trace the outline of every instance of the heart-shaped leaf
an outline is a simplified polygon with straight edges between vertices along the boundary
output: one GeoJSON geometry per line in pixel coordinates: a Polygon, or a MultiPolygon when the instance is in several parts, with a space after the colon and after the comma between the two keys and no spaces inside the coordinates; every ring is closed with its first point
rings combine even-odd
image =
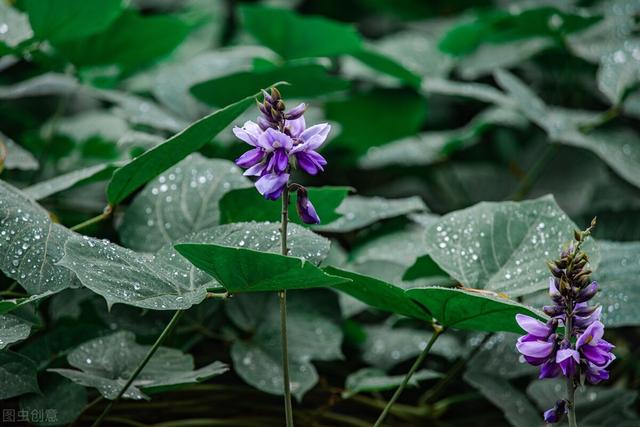
{"type": "Polygon", "coordinates": [[[128,207],[118,232],[124,245],[137,251],[148,252],[155,252],[165,245],[191,234],[218,224],[220,215],[218,205],[221,198],[229,191],[250,186],[249,180],[242,176],[240,169],[229,161],[216,159],[207,159],[196,153],[185,159],[153,180],[139,193],[128,207]]]}
{"type": "Polygon", "coordinates": [[[35,364],[28,358],[20,354],[3,349],[0,353],[0,382],[2,386],[0,389],[0,400],[4,400],[27,393],[40,393],[37,378],[37,370],[35,364]]]}
{"type": "MultiPolygon", "coordinates": [[[[95,339],[83,344],[70,353],[67,358],[70,365],[78,369],[50,369],[49,372],[56,372],[78,384],[88,387],[96,388],[104,398],[114,400],[133,372],[149,351],[150,347],[137,344],[133,333],[122,331],[108,336],[95,339]]],[[[139,399],[147,398],[144,392],[152,393],[165,389],[202,381],[226,372],[228,368],[223,363],[215,362],[198,369],[194,369],[193,357],[175,349],[160,346],[142,371],[122,396],[126,398],[139,399]]]]}

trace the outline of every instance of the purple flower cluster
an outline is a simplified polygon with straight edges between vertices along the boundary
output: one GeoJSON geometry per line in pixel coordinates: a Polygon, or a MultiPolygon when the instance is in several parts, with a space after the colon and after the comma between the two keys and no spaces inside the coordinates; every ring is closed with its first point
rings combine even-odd
{"type": "MultiPolygon", "coordinates": [[[[591,227],[584,232],[576,232],[576,242],[563,251],[559,260],[548,263],[552,276],[549,282],[549,295],[554,304],[544,307],[544,312],[552,318],[546,323],[522,314],[516,315],[516,321],[527,334],[519,338],[516,347],[528,363],[540,367],[540,378],[552,378],[562,375],[570,379],[571,386],[575,389],[578,378],[583,384],[585,380],[594,385],[609,378],[608,367],[615,358],[612,352],[613,345],[603,339],[604,327],[600,319],[602,309],[598,306],[589,306],[588,301],[596,295],[599,287],[597,282],[591,280],[587,254],[580,249],[583,240],[590,233],[591,227]]],[[[572,402],[558,401],[555,407],[545,412],[545,420],[551,423],[559,420],[572,402]]]]}
{"type": "MultiPolygon", "coordinates": [[[[323,169],[327,162],[317,151],[324,143],[331,129],[330,125],[326,123],[314,125],[307,128],[303,114],[307,105],[301,104],[286,112],[285,104],[277,88],[272,88],[270,94],[263,90],[264,101],[257,104],[261,114],[256,122],[248,121],[241,128],[236,127],[232,130],[237,137],[253,147],[236,160],[236,164],[246,170],[244,175],[259,177],[255,184],[256,188],[266,199],[275,200],[279,199],[288,185],[291,170],[298,168],[311,175],[315,175],[323,169]]],[[[320,220],[303,186],[296,185],[298,189],[298,210],[302,219],[307,223],[319,223],[320,220]]]]}

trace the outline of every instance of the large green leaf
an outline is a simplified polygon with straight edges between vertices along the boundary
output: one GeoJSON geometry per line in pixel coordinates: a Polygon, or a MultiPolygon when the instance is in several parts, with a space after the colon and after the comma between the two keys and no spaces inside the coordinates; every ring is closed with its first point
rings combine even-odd
{"type": "MultiPolygon", "coordinates": [[[[320,289],[301,292],[288,292],[288,333],[291,382],[292,393],[299,399],[318,381],[318,375],[311,361],[328,361],[342,358],[341,347],[342,340],[341,319],[335,294],[320,289]]],[[[238,339],[232,344],[231,354],[235,372],[248,383],[265,392],[275,394],[283,394],[279,308],[278,296],[273,293],[259,294],[239,295],[227,302],[227,312],[235,324],[251,336],[247,339],[238,339]]]]}
{"type": "Polygon", "coordinates": [[[301,16],[289,10],[250,5],[245,5],[240,8],[246,30],[262,43],[276,52],[284,58],[288,59],[308,57],[333,56],[355,52],[361,50],[361,40],[359,35],[353,27],[342,23],[335,22],[325,18],[313,16],[301,16]]]}
{"type": "Polygon", "coordinates": [[[588,133],[583,132],[581,128],[598,121],[598,114],[593,112],[555,108],[547,106],[539,97],[514,76],[504,71],[499,71],[494,75],[497,81],[509,94],[515,102],[515,106],[531,121],[544,129],[552,141],[589,150],[597,155],[622,177],[636,186],[640,186],[640,146],[631,142],[639,138],[638,134],[630,129],[599,130],[588,133]]]}
{"type": "Polygon", "coordinates": [[[102,0],[95,4],[74,0],[26,0],[25,7],[33,30],[38,38],[58,42],[85,37],[103,31],[119,16],[123,9],[122,0],[102,0]]]}
{"type": "Polygon", "coordinates": [[[219,132],[227,126],[250,105],[253,103],[254,96],[250,96],[215,112],[201,119],[163,143],[147,151],[116,171],[113,176],[107,189],[107,197],[109,202],[115,206],[140,187],[193,152],[197,150],[213,139],[219,132]]]}
{"type": "MultiPolygon", "coordinates": [[[[380,325],[368,325],[363,328],[366,336],[365,341],[361,344],[362,358],[365,362],[377,368],[387,371],[399,364],[417,356],[425,349],[433,333],[429,326],[422,329],[403,327],[393,327],[392,323],[388,321],[380,325]]],[[[460,356],[464,351],[457,338],[450,334],[443,334],[438,338],[429,353],[451,360],[460,356]]]]}
{"type": "Polygon", "coordinates": [[[135,198],[126,211],[121,225],[118,230],[122,243],[133,250],[145,252],[155,252],[165,245],[192,233],[217,225],[220,221],[219,201],[229,191],[250,186],[249,180],[242,176],[240,169],[229,161],[216,159],[206,159],[198,153],[194,153],[150,182],[135,198]]]}
{"type": "Polygon", "coordinates": [[[0,315],[0,350],[1,350],[13,343],[26,339],[29,335],[31,330],[31,326],[28,322],[21,318],[10,314],[0,315]]]}
{"type": "Polygon", "coordinates": [[[411,197],[400,199],[387,199],[376,197],[351,196],[346,198],[342,204],[335,211],[343,216],[332,222],[314,227],[319,231],[342,233],[353,231],[363,228],[381,220],[404,215],[413,212],[426,210],[426,207],[419,197],[411,197]]]}
{"type": "MultiPolygon", "coordinates": [[[[123,13],[104,31],[86,38],[71,40],[58,44],[58,49],[74,64],[81,67],[115,65],[124,70],[131,70],[155,60],[173,51],[184,39],[190,31],[190,27],[177,17],[168,15],[143,16],[132,10],[128,10],[123,13]]],[[[32,0],[38,4],[40,0],[32,0]]]]}
{"type": "Polygon", "coordinates": [[[593,301],[603,306],[602,314],[603,320],[606,326],[614,327],[625,326],[636,326],[640,324],[640,242],[621,242],[599,241],[599,246],[602,258],[594,276],[599,282],[601,291],[593,301]]]}
{"type": "Polygon", "coordinates": [[[62,191],[96,182],[107,180],[118,167],[116,164],[109,163],[105,163],[73,171],[30,186],[23,190],[26,195],[35,200],[40,200],[62,191]]]}
{"type": "MultiPolygon", "coordinates": [[[[246,221],[271,221],[276,222],[280,220],[282,203],[266,200],[254,188],[231,191],[223,196],[220,202],[220,222],[227,223],[246,221]]],[[[341,216],[336,211],[352,188],[349,187],[307,187],[309,198],[314,205],[322,223],[330,223],[341,216]]],[[[297,193],[292,193],[289,208],[289,217],[291,221],[302,224],[296,209],[297,193]]]]}
{"type": "Polygon", "coordinates": [[[40,294],[49,291],[54,292],[59,291],[72,285],[74,277],[71,271],[56,264],[64,256],[64,244],[71,234],[66,228],[52,222],[47,212],[41,207],[22,193],[0,180],[0,269],[9,277],[17,281],[31,294],[40,294]]]}
{"type": "Polygon", "coordinates": [[[36,375],[37,370],[35,364],[28,358],[20,354],[3,349],[0,353],[0,382],[2,386],[0,389],[0,400],[7,399],[27,393],[33,392],[38,393],[40,392],[36,375]]]}
{"type": "MultiPolygon", "coordinates": [[[[375,392],[391,390],[396,388],[401,384],[404,379],[405,375],[389,375],[380,369],[372,368],[363,368],[349,375],[345,381],[345,390],[342,394],[343,398],[348,398],[356,394],[364,392],[375,392]]],[[[441,378],[443,374],[430,370],[419,370],[412,376],[407,385],[410,387],[417,387],[419,382],[434,379],[441,378]]]]}
{"type": "Polygon", "coordinates": [[[210,105],[218,106],[228,104],[242,96],[247,96],[268,86],[276,81],[286,81],[291,85],[283,87],[281,92],[285,98],[302,98],[306,99],[324,95],[336,91],[347,89],[349,85],[348,81],[329,75],[327,70],[324,66],[316,64],[298,64],[294,63],[264,70],[245,71],[220,77],[197,84],[191,88],[191,93],[200,100],[210,105]]]}
{"type": "MultiPolygon", "coordinates": [[[[552,197],[546,196],[539,199],[522,202],[484,202],[444,216],[427,229],[427,252],[439,266],[466,287],[507,293],[511,298],[547,288],[549,274],[545,262],[557,257],[563,245],[572,239],[574,230],[578,228],[560,209],[552,197]]],[[[597,266],[599,257],[593,242],[589,240],[584,248],[589,254],[593,267],[597,266]]]]}
{"type": "Polygon", "coordinates": [[[273,291],[287,289],[301,289],[331,286],[350,281],[343,278],[325,273],[320,269],[303,258],[297,258],[270,253],[260,252],[256,250],[210,244],[184,243],[175,246],[176,250],[196,266],[210,274],[226,289],[230,292],[244,292],[273,291]]]}
{"type": "Polygon", "coordinates": [[[542,319],[546,317],[543,313],[532,308],[505,298],[457,289],[434,287],[426,287],[422,288],[413,288],[406,291],[407,296],[428,310],[439,323],[445,326],[460,329],[493,332],[522,332],[515,319],[516,314],[524,314],[542,319]]]}
{"type": "Polygon", "coordinates": [[[354,297],[373,307],[383,310],[431,322],[432,316],[423,310],[407,295],[403,289],[377,279],[359,274],[331,267],[328,267],[324,270],[333,275],[343,277],[350,280],[348,282],[334,285],[333,287],[354,297]]]}
{"type": "MultiPolygon", "coordinates": [[[[133,372],[149,351],[150,347],[136,344],[134,334],[124,331],[107,336],[95,339],[81,345],[68,355],[67,359],[70,365],[76,369],[50,369],[49,371],[58,373],[78,384],[88,387],[96,388],[104,398],[114,400],[133,372]]],[[[142,399],[147,398],[144,392],[151,393],[192,383],[200,382],[228,371],[226,365],[220,362],[215,362],[195,370],[192,356],[183,353],[179,350],[160,346],[142,371],[125,392],[123,398],[142,399]]]]}
{"type": "Polygon", "coordinates": [[[74,421],[82,412],[85,406],[88,402],[87,391],[85,388],[55,374],[48,374],[43,382],[42,395],[36,394],[31,394],[21,397],[20,402],[20,409],[31,414],[45,414],[40,423],[33,419],[34,424],[41,426],[68,425],[74,421]],[[47,414],[53,415],[47,418],[47,414]]]}

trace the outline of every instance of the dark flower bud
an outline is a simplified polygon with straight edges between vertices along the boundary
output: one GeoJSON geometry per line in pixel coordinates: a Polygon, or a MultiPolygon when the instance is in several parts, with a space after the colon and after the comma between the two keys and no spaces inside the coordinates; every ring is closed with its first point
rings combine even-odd
{"type": "Polygon", "coordinates": [[[271,90],[271,96],[273,100],[273,102],[276,102],[282,98],[282,97],[279,91],[276,87],[272,87],[271,90]]]}
{"type": "Polygon", "coordinates": [[[567,404],[566,400],[558,400],[554,406],[554,407],[544,412],[544,421],[547,423],[555,423],[559,422],[568,411],[567,404]]]}
{"type": "Polygon", "coordinates": [[[258,108],[263,115],[268,117],[270,114],[269,112],[270,106],[271,105],[265,102],[264,104],[256,100],[258,108]]]}
{"type": "Polygon", "coordinates": [[[559,290],[562,295],[566,295],[571,291],[571,287],[569,283],[563,278],[560,279],[559,290]]]}
{"type": "Polygon", "coordinates": [[[263,95],[264,99],[265,102],[270,104],[273,103],[273,99],[263,88],[261,91],[263,95]]]}
{"type": "Polygon", "coordinates": [[[282,100],[278,100],[275,104],[275,109],[281,112],[283,112],[285,109],[286,108],[284,103],[282,100]]]}
{"type": "Polygon", "coordinates": [[[562,276],[562,270],[559,268],[558,267],[556,263],[552,261],[551,261],[547,263],[549,269],[553,276],[558,277],[558,278],[562,276]]]}
{"type": "Polygon", "coordinates": [[[582,241],[583,237],[583,233],[582,232],[578,230],[574,230],[574,239],[579,242],[582,241]]]}
{"type": "Polygon", "coordinates": [[[285,113],[285,119],[288,120],[295,120],[301,117],[305,112],[307,107],[306,104],[302,103],[285,113]]]}
{"type": "Polygon", "coordinates": [[[280,111],[277,110],[272,107],[270,110],[270,114],[272,119],[276,121],[280,121],[282,119],[282,115],[280,111]]]}
{"type": "Polygon", "coordinates": [[[263,117],[258,115],[257,122],[259,126],[263,131],[273,127],[273,124],[267,120],[263,117]]]}
{"type": "Polygon", "coordinates": [[[544,305],[543,310],[548,316],[553,317],[557,316],[563,313],[564,311],[564,307],[557,305],[552,305],[550,306],[545,306],[544,305]]]}
{"type": "Polygon", "coordinates": [[[309,224],[320,224],[320,219],[315,209],[308,196],[307,189],[299,185],[297,192],[297,200],[296,207],[298,214],[304,223],[309,224]]]}
{"type": "Polygon", "coordinates": [[[589,300],[595,296],[598,291],[599,286],[598,285],[596,281],[593,281],[587,286],[583,289],[579,291],[576,301],[579,303],[588,301],[589,300]]]}

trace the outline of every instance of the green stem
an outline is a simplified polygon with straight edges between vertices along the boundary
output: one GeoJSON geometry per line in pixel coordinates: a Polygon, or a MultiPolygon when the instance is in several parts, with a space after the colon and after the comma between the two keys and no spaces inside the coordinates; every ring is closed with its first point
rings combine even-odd
{"type": "MultiPolygon", "coordinates": [[[[280,311],[280,319],[282,362],[284,389],[284,396],[286,427],[293,427],[293,413],[291,399],[290,380],[288,354],[287,318],[286,290],[279,291],[280,311]]],[[[288,212],[289,202],[289,187],[285,186],[282,197],[282,209],[280,233],[281,233],[281,254],[286,256],[288,254],[287,241],[288,212]]]]}
{"type": "Polygon", "coordinates": [[[542,154],[535,162],[521,181],[519,186],[510,198],[511,200],[518,201],[525,198],[533,185],[541,175],[548,163],[555,154],[558,148],[557,144],[549,143],[545,148],[542,154]]]}
{"type": "MultiPolygon", "coordinates": [[[[575,393],[574,374],[567,377],[566,385],[567,389],[567,395],[568,419],[569,427],[577,427],[577,424],[575,408],[575,393]]],[[[570,312],[573,311],[573,304],[569,303],[568,306],[566,316],[566,327],[565,332],[567,335],[566,339],[570,342],[572,337],[572,320],[573,313],[570,312]]]]}
{"type": "Polygon", "coordinates": [[[113,211],[112,206],[108,205],[101,214],[89,219],[74,226],[69,229],[75,231],[82,229],[99,222],[109,217],[113,211]]]}
{"type": "Polygon", "coordinates": [[[98,427],[114,405],[121,398],[144,368],[152,357],[174,328],[176,325],[183,312],[182,310],[177,310],[168,325],[164,329],[153,345],[149,350],[145,357],[138,366],[114,400],[110,401],[101,414],[92,425],[92,427],[98,427]]]}
{"type": "Polygon", "coordinates": [[[380,427],[391,408],[402,393],[404,389],[413,375],[422,364],[424,361],[434,343],[444,330],[438,326],[434,332],[425,348],[416,360],[404,378],[402,382],[386,405],[373,427],[380,427]]]}

